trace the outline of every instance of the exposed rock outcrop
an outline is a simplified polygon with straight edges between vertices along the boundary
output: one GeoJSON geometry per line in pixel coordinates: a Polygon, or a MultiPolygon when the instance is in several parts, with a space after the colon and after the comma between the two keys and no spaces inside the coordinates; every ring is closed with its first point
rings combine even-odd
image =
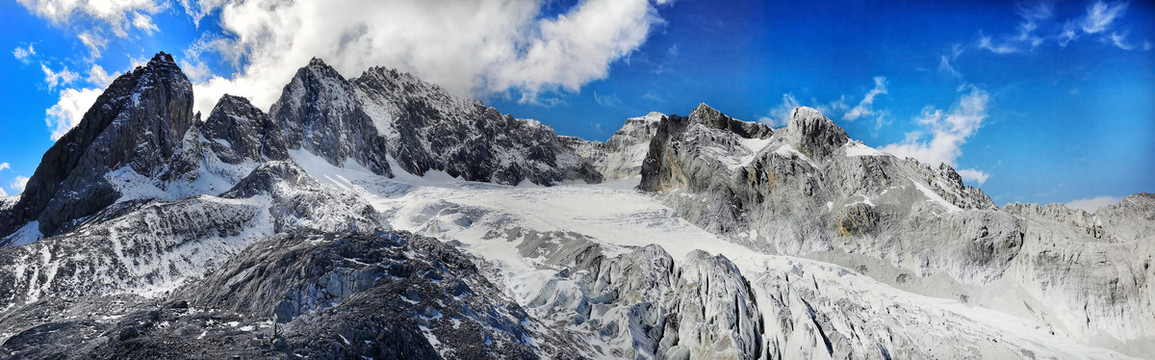
{"type": "Polygon", "coordinates": [[[38,221],[40,233],[54,235],[71,229],[77,220],[91,215],[115,202],[122,194],[103,177],[108,173],[121,168],[147,177],[159,174],[179,150],[186,133],[194,125],[192,85],[170,55],[160,52],[145,65],[118,77],[84,115],[79,125],[66,134],[46,152],[37,169],[31,177],[19,202],[5,214],[0,214],[0,235],[7,235],[31,221],[38,221]]]}
{"type": "Polygon", "coordinates": [[[517,119],[486,106],[477,100],[458,98],[433,85],[405,73],[375,66],[352,81],[360,100],[389,145],[389,153],[405,171],[419,175],[431,170],[439,170],[466,180],[515,185],[525,181],[549,186],[570,179],[596,184],[602,179],[595,167],[560,140],[551,128],[533,120],[517,119]]]}

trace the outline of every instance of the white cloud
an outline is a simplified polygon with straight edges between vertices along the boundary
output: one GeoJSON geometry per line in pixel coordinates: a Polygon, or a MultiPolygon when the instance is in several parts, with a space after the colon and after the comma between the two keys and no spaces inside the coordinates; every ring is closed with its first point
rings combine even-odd
{"type": "Polygon", "coordinates": [[[133,12],[133,26],[145,32],[150,35],[155,31],[159,30],[157,26],[152,22],[151,16],[138,12],[133,12]]]}
{"type": "Polygon", "coordinates": [[[13,51],[13,56],[18,60],[26,64],[28,64],[30,60],[30,57],[36,55],[35,50],[32,43],[26,47],[16,47],[13,51]]]}
{"type": "Polygon", "coordinates": [[[1117,18],[1122,17],[1125,13],[1129,4],[1126,2],[1117,2],[1109,4],[1099,1],[1088,6],[1086,14],[1081,23],[1081,27],[1084,32],[1088,34],[1094,34],[1107,30],[1117,18]]]}
{"type": "Polygon", "coordinates": [[[8,195],[1,187],[0,190],[0,197],[7,197],[8,195]]]}
{"type": "Polygon", "coordinates": [[[1105,196],[1100,196],[1098,197],[1073,200],[1065,204],[1069,208],[1085,210],[1089,212],[1093,212],[1104,206],[1120,203],[1122,199],[1117,197],[1105,196]]]}
{"type": "Polygon", "coordinates": [[[60,98],[57,104],[46,110],[46,124],[52,131],[51,138],[54,142],[63,136],[80,122],[84,114],[96,101],[96,100],[103,91],[97,88],[81,89],[68,88],[60,91],[60,98]]]}
{"type": "MultiPolygon", "coordinates": [[[[206,37],[189,48],[192,56],[209,50],[238,65],[236,74],[212,77],[196,84],[197,110],[207,113],[224,92],[251,97],[257,106],[270,107],[298,67],[306,65],[311,57],[319,57],[350,78],[358,75],[370,66],[383,65],[412,73],[458,94],[479,96],[506,94],[511,88],[520,94],[522,102],[548,102],[537,97],[544,92],[575,91],[584,84],[607,76],[609,64],[625,57],[644,42],[652,26],[661,22],[654,4],[646,0],[586,0],[556,17],[540,19],[543,0],[464,1],[460,2],[339,0],[335,1],[287,3],[275,0],[258,0],[228,3],[213,0],[181,4],[195,17],[217,11],[225,37],[206,37]]],[[[189,63],[196,64],[200,59],[190,58],[189,63]]]]}
{"type": "Polygon", "coordinates": [[[156,14],[165,8],[165,2],[150,0],[77,1],[73,0],[16,0],[30,12],[57,25],[71,25],[76,24],[85,27],[108,29],[117,37],[127,37],[127,30],[130,25],[151,32],[155,27],[147,17],[143,20],[137,15],[156,14]]]}
{"type": "Polygon", "coordinates": [[[1016,33],[993,38],[980,31],[978,41],[975,46],[998,54],[1007,54],[1020,52],[1026,49],[1033,49],[1049,40],[1053,40],[1061,47],[1065,47],[1072,41],[1078,40],[1082,35],[1105,33],[1101,38],[1104,42],[1126,50],[1133,50],[1135,46],[1126,42],[1126,33],[1113,32],[1106,36],[1107,31],[1112,29],[1125,14],[1129,4],[1128,2],[1110,2],[1097,1],[1087,6],[1085,14],[1061,23],[1052,21],[1046,21],[1053,16],[1052,3],[1043,1],[1028,7],[1019,5],[1018,13],[1022,19],[1018,25],[1016,33]],[[1047,37],[1036,35],[1040,32],[1047,37]]]}
{"type": "Polygon", "coordinates": [[[185,10],[188,15],[193,18],[194,24],[199,27],[199,21],[209,14],[214,10],[219,8],[225,4],[228,0],[178,0],[178,2],[185,10]]]}
{"type": "Polygon", "coordinates": [[[11,167],[9,163],[5,162],[1,163],[0,164],[0,171],[2,171],[6,169],[10,169],[11,167]]]}
{"type": "Polygon", "coordinates": [[[984,35],[981,31],[977,47],[981,49],[985,49],[997,54],[1008,54],[1018,52],[1019,49],[1007,43],[1003,43],[996,45],[993,43],[991,37],[984,35]]]}
{"type": "Polygon", "coordinates": [[[60,85],[66,85],[74,81],[79,78],[78,74],[65,68],[59,71],[55,71],[46,66],[44,63],[41,63],[41,68],[45,75],[45,82],[48,86],[50,90],[60,85]]]}
{"type": "Polygon", "coordinates": [[[961,169],[956,171],[962,178],[965,181],[977,183],[980,187],[988,179],[990,175],[986,172],[975,169],[961,169]]]}
{"type": "Polygon", "coordinates": [[[1126,50],[1133,50],[1134,46],[1126,42],[1126,33],[1121,34],[1117,32],[1112,32],[1108,38],[1111,43],[1115,46],[1121,49],[1126,50]]]}
{"type": "Polygon", "coordinates": [[[77,35],[77,38],[89,49],[91,58],[100,58],[102,50],[107,45],[107,41],[103,36],[86,31],[77,35]]]}
{"type": "Polygon", "coordinates": [[[18,193],[23,192],[30,178],[23,176],[16,176],[12,182],[10,183],[10,187],[18,193]]]}
{"type": "Polygon", "coordinates": [[[876,96],[883,94],[887,94],[886,82],[886,78],[881,76],[877,76],[873,79],[875,85],[863,98],[858,104],[842,116],[844,120],[852,121],[864,116],[872,116],[877,114],[872,105],[876,96]]]}
{"type": "Polygon", "coordinates": [[[943,55],[942,54],[939,67],[937,71],[945,73],[957,78],[962,76],[951,64],[947,56],[943,55]]]}
{"type": "Polygon", "coordinates": [[[953,166],[957,157],[961,155],[961,147],[974,132],[981,127],[987,116],[987,109],[990,94],[974,86],[963,86],[959,91],[968,90],[947,113],[928,106],[916,121],[924,130],[907,133],[905,141],[884,146],[882,150],[900,157],[913,157],[921,161],[934,165],[945,163],[953,166]]]}
{"type": "Polygon", "coordinates": [[[788,93],[783,95],[783,100],[780,105],[770,110],[768,116],[761,117],[758,121],[762,123],[775,128],[785,126],[789,123],[792,111],[801,105],[791,93],[788,93]]]}
{"type": "Polygon", "coordinates": [[[95,64],[94,63],[90,69],[89,74],[87,80],[92,84],[101,88],[107,88],[112,82],[115,78],[114,76],[110,76],[100,65],[95,64]]]}

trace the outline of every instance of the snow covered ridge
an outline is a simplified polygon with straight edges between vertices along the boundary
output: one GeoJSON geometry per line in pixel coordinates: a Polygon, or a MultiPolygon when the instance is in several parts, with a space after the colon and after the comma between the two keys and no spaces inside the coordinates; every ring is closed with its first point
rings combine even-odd
{"type": "Polygon", "coordinates": [[[1155,195],[1139,194],[1092,214],[1055,205],[995,205],[978,189],[965,186],[950,166],[935,167],[882,153],[852,139],[814,109],[798,108],[788,126],[778,130],[731,118],[702,103],[686,117],[656,113],[629,119],[606,144],[558,135],[537,121],[518,119],[395,70],[375,68],[348,80],[317,58],[300,70],[268,113],[237,96],[224,96],[204,121],[191,113],[191,89],[170,56],[161,53],[147,65],[117,80],[76,130],[46,154],[38,190],[0,200],[0,358],[34,358],[60,355],[93,357],[392,358],[1023,358],[1123,358],[1155,355],[1151,278],[1155,223],[1155,195]]]}

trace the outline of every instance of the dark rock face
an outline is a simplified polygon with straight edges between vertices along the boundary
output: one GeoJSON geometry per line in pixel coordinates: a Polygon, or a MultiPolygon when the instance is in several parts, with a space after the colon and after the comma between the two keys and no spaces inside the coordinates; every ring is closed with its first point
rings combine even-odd
{"type": "Polygon", "coordinates": [[[473,358],[534,358],[551,354],[565,359],[564,345],[531,330],[534,319],[486,280],[467,257],[436,240],[400,233],[364,235],[303,231],[276,235],[256,243],[201,281],[186,284],[164,298],[147,300],[132,296],[87,297],[73,301],[51,298],[18,307],[0,321],[0,331],[16,333],[0,347],[0,357],[154,358],[159,357],[262,358],[306,357],[331,359],[367,357],[379,359],[473,358]],[[440,354],[429,339],[439,341],[440,354]]]}
{"type": "Polygon", "coordinates": [[[583,180],[588,183],[601,182],[601,176],[595,167],[560,140],[552,129],[532,120],[515,119],[475,100],[454,97],[438,87],[396,70],[375,67],[352,80],[359,97],[388,141],[390,153],[407,172],[423,176],[429,170],[439,170],[462,179],[513,185],[525,180],[542,185],[551,185],[564,180],[583,180]]]}
{"type": "Polygon", "coordinates": [[[201,127],[201,132],[209,141],[207,145],[224,163],[237,164],[248,161],[255,162],[270,160],[288,160],[288,155],[280,126],[259,109],[251,105],[247,99],[226,94],[220,99],[208,118],[201,127]]]}
{"type": "Polygon", "coordinates": [[[145,65],[118,77],[85,114],[80,124],[69,132],[47,151],[30,180],[20,202],[6,214],[0,214],[0,234],[7,235],[29,221],[39,221],[40,231],[47,236],[71,229],[73,220],[90,215],[115,202],[120,195],[102,176],[109,172],[126,166],[145,177],[157,175],[179,149],[182,139],[194,123],[192,113],[193,97],[191,84],[170,55],[161,52],[145,65]]]}
{"type": "Polygon", "coordinates": [[[290,149],[304,149],[323,158],[335,166],[342,166],[348,160],[353,160],[377,174],[391,176],[392,172],[386,159],[388,154],[385,141],[355,96],[353,86],[334,69],[319,59],[313,59],[308,66],[299,69],[290,83],[285,86],[282,95],[270,110],[270,117],[280,126],[286,147],[290,149]]]}

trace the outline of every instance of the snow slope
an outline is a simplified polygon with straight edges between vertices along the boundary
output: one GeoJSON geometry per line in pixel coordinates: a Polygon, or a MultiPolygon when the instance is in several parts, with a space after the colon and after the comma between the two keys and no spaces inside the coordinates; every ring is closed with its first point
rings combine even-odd
{"type": "MultiPolygon", "coordinates": [[[[742,299],[761,313],[760,354],[789,358],[923,358],[930,357],[963,358],[1043,357],[1128,358],[1111,350],[1089,346],[1071,337],[1054,334],[1049,327],[1032,319],[970,305],[957,299],[930,297],[907,292],[852,270],[820,261],[764,253],[724,240],[676,216],[674,211],[651,196],[634,191],[638,178],[597,185],[570,185],[550,187],[515,187],[460,181],[443,175],[420,177],[400,173],[395,179],[380,178],[365,170],[332,167],[325,162],[302,159],[302,154],[294,154],[307,172],[331,186],[357,193],[386,215],[394,228],[440,238],[483,260],[488,276],[534,316],[557,321],[557,325],[599,341],[587,356],[614,357],[634,351],[636,356],[651,357],[635,347],[645,339],[643,327],[629,328],[633,342],[605,336],[609,322],[596,322],[568,313],[582,307],[569,298],[582,298],[583,279],[569,274],[578,262],[559,262],[545,254],[528,254],[518,247],[531,235],[562,246],[572,243],[592,244],[608,259],[620,259],[644,247],[656,245],[673,260],[680,274],[703,249],[710,255],[719,255],[733,264],[752,290],[751,299],[742,299]]],[[[539,243],[534,249],[549,249],[539,243]]]]}

